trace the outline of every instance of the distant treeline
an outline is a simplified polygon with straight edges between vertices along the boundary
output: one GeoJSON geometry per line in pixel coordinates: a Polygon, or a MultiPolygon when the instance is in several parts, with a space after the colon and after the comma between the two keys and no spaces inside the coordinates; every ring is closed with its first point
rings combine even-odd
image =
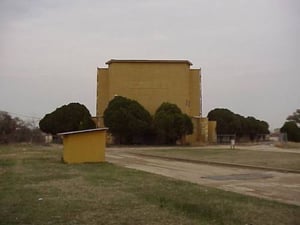
{"type": "Polygon", "coordinates": [[[251,116],[246,117],[236,114],[229,110],[224,108],[216,108],[208,113],[209,120],[213,121],[217,121],[217,135],[223,135],[234,134],[238,140],[242,138],[244,139],[248,139],[252,141],[259,139],[264,139],[265,135],[269,134],[269,126],[267,122],[257,119],[251,116]]]}
{"type": "MultiPolygon", "coordinates": [[[[190,117],[182,112],[177,105],[169,103],[162,103],[153,116],[139,103],[137,101],[121,96],[115,96],[109,103],[104,112],[104,125],[109,128],[109,132],[112,134],[115,144],[175,144],[177,140],[181,140],[184,136],[193,133],[193,125],[190,117]]],[[[69,103],[71,104],[61,106],[54,111],[45,115],[43,119],[40,120],[39,126],[42,131],[56,135],[57,133],[80,130],[91,129],[95,128],[95,124],[91,118],[90,112],[88,110],[85,106],[79,103],[69,103]]]]}
{"type": "Polygon", "coordinates": [[[7,112],[0,111],[0,144],[4,144],[14,142],[14,143],[19,142],[32,142],[39,143],[44,142],[44,137],[41,132],[40,129],[34,126],[34,123],[26,122],[21,119],[17,117],[14,118],[10,116],[7,112]]]}

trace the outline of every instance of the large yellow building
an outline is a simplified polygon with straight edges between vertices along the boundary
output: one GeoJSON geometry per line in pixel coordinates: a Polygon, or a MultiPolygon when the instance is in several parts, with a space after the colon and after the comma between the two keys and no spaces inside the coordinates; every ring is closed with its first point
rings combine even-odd
{"type": "Polygon", "coordinates": [[[191,69],[192,63],[187,60],[121,60],[113,59],[106,62],[109,68],[98,68],[97,75],[97,103],[96,112],[98,120],[98,126],[103,128],[103,113],[109,102],[117,95],[136,100],[141,104],[153,115],[158,107],[164,102],[169,102],[175,104],[185,113],[189,115],[193,119],[194,127],[194,133],[187,138],[187,142],[194,143],[206,142],[214,138],[208,138],[208,131],[209,123],[206,118],[202,118],[201,73],[201,69],[191,69]]]}

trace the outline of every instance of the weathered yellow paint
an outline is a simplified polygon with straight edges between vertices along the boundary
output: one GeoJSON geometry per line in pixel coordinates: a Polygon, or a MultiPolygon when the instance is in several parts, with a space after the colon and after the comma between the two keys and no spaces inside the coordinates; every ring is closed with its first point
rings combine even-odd
{"type": "Polygon", "coordinates": [[[189,75],[190,79],[189,90],[190,91],[189,95],[190,99],[189,100],[190,110],[188,114],[189,115],[192,117],[193,116],[201,116],[202,114],[202,106],[201,87],[201,70],[199,69],[190,69],[190,73],[189,75]]]}
{"type": "Polygon", "coordinates": [[[206,143],[208,140],[208,118],[206,118],[202,117],[201,119],[200,117],[200,142],[202,142],[206,143]]]}
{"type": "Polygon", "coordinates": [[[196,143],[196,145],[200,143],[200,136],[201,132],[200,127],[200,118],[202,117],[192,117],[191,120],[192,118],[193,128],[193,134],[187,136],[186,139],[186,143],[195,145],[196,143]]]}
{"type": "Polygon", "coordinates": [[[208,121],[208,142],[211,143],[216,143],[217,141],[217,137],[216,128],[217,122],[215,121],[208,121]]]}
{"type": "Polygon", "coordinates": [[[110,66],[107,68],[98,68],[97,79],[97,117],[102,117],[103,113],[107,106],[109,101],[117,95],[126,97],[137,100],[141,104],[153,115],[162,102],[169,102],[175,104],[185,113],[191,116],[199,116],[201,110],[200,99],[200,69],[190,69],[191,62],[184,60],[111,60],[106,63],[110,66]]]}
{"type": "Polygon", "coordinates": [[[108,96],[110,87],[109,82],[109,71],[110,70],[102,68],[104,69],[98,69],[97,72],[97,94],[96,109],[96,113],[98,121],[98,123],[101,125],[98,127],[103,127],[104,123],[103,122],[103,113],[107,106],[110,100],[109,95],[108,96]]]}
{"type": "Polygon", "coordinates": [[[202,119],[201,73],[201,69],[190,69],[192,63],[187,60],[111,60],[107,62],[108,68],[98,68],[97,73],[97,97],[96,116],[99,127],[103,127],[103,114],[109,102],[117,95],[136,100],[148,110],[153,116],[159,106],[164,102],[169,102],[175,104],[185,113],[193,119],[194,129],[194,133],[188,136],[185,141],[192,143],[206,142],[208,139],[208,130],[207,119],[202,119]],[[203,126],[200,122],[204,122],[203,126]]]}
{"type": "Polygon", "coordinates": [[[99,129],[95,129],[73,132],[60,133],[63,137],[63,158],[64,162],[69,163],[75,163],[98,162],[104,162],[105,160],[106,133],[107,128],[103,128],[99,129]]]}

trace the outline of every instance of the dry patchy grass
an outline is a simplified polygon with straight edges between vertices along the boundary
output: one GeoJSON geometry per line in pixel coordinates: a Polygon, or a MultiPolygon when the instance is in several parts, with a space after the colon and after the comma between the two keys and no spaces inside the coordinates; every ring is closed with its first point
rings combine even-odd
{"type": "Polygon", "coordinates": [[[177,158],[197,160],[217,162],[231,163],[258,166],[276,168],[289,169],[300,170],[300,153],[280,152],[269,152],[248,150],[234,149],[236,150],[224,149],[207,149],[203,148],[195,149],[189,149],[181,148],[179,149],[158,149],[140,150],[139,153],[161,156],[172,157],[177,158]]]}
{"type": "Polygon", "coordinates": [[[130,169],[119,167],[108,163],[96,164],[85,164],[69,165],[61,163],[61,150],[57,147],[19,146],[0,146],[0,224],[83,224],[91,225],[96,224],[134,224],[226,224],[297,224],[300,207],[255,198],[202,186],[130,169]]]}

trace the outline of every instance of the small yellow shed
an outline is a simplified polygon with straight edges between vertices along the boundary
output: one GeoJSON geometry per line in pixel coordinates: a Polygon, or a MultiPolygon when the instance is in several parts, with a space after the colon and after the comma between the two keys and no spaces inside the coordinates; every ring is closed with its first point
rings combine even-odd
{"type": "Polygon", "coordinates": [[[106,133],[107,128],[99,128],[97,129],[93,129],[62,133],[58,134],[63,137],[63,158],[64,162],[69,163],[75,163],[98,162],[105,162],[106,133]]]}

